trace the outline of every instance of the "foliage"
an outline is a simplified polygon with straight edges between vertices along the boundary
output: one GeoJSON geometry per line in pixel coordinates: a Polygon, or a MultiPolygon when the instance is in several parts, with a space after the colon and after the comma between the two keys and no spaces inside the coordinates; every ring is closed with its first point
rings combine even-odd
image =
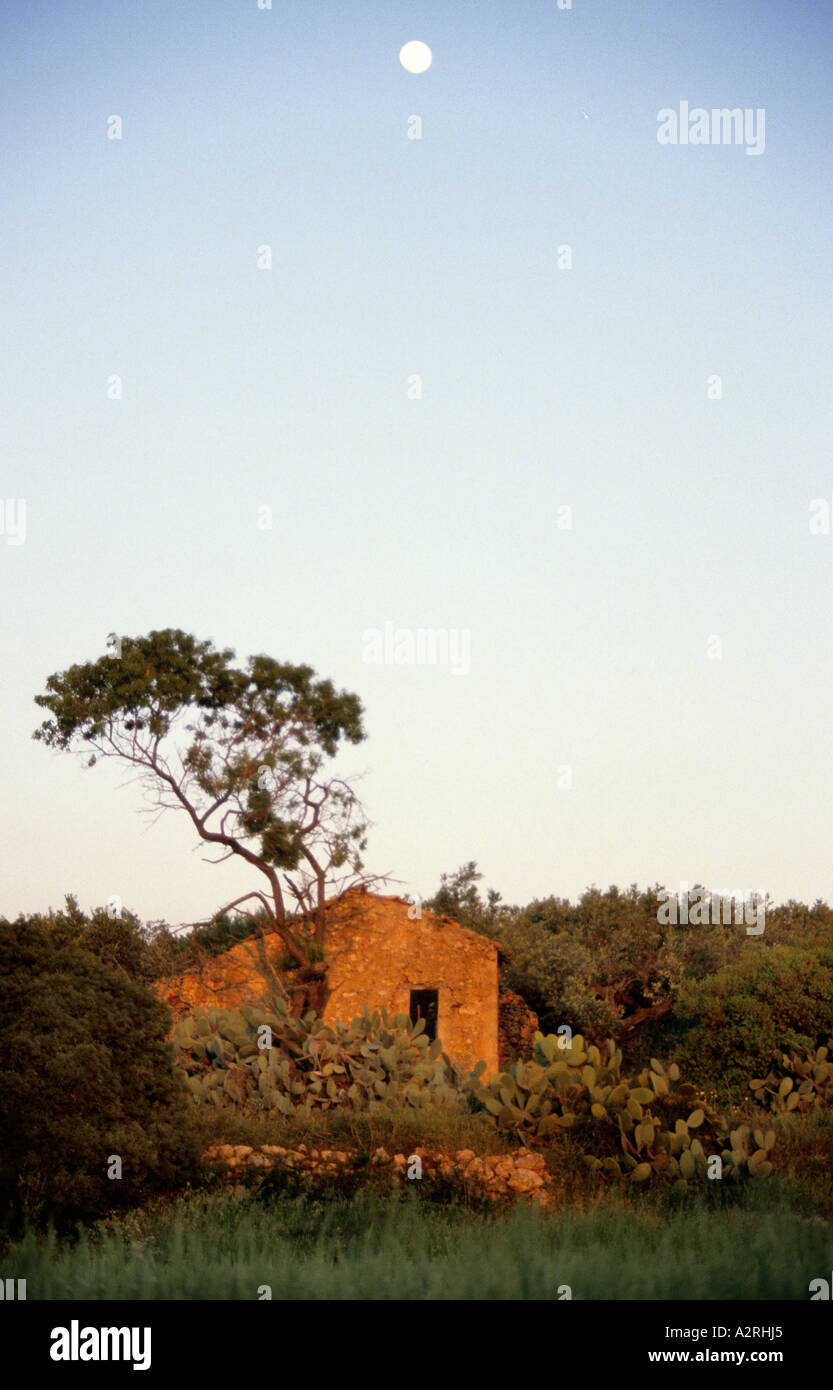
{"type": "Polygon", "coordinates": [[[124,949],[117,924],[105,923],[98,913],[84,922],[74,907],[52,918],[0,922],[0,1130],[4,1136],[0,1161],[0,1226],[15,1229],[25,1218],[41,1225],[53,1220],[61,1229],[180,1185],[197,1174],[198,1144],[185,1089],[173,1065],[173,1051],[165,1039],[170,1020],[166,1007],[112,958],[121,955],[141,975],[127,935],[124,949]],[[107,1177],[112,1155],[122,1158],[122,1178],[107,1177]]]}
{"type": "Polygon", "coordinates": [[[758,1105],[780,1114],[803,1113],[813,1110],[829,1109],[833,1097],[833,1062],[827,1060],[833,1045],[833,1039],[829,1039],[828,1044],[817,1049],[803,1049],[788,1053],[776,1050],[773,1055],[773,1063],[766,1077],[751,1079],[750,1086],[758,1105]]]}
{"type": "Polygon", "coordinates": [[[174,1037],[191,1092],[197,1101],[253,1111],[276,1110],[284,1114],[342,1107],[379,1113],[390,1105],[443,1105],[461,1108],[486,1066],[481,1062],[467,1080],[443,1052],[440,1040],[427,1040],[424,1019],[413,1024],[405,1014],[389,1019],[385,1010],[359,1015],[349,1023],[326,1024],[311,1011],[299,1019],[292,1016],[282,999],[276,997],[269,1008],[251,1006],[240,1010],[200,1009],[177,1025],[174,1037]]]}
{"type": "Polygon", "coordinates": [[[745,1091],[750,1074],[764,1077],[775,1049],[815,1047],[833,1033],[833,950],[826,948],[817,951],[776,944],[762,953],[752,952],[700,981],[683,981],[674,1004],[674,1054],[687,1072],[705,1084],[721,1081],[745,1091]]]}
{"type": "Polygon", "coordinates": [[[474,861],[470,861],[452,874],[442,874],[440,889],[424,905],[430,912],[451,917],[471,929],[494,937],[506,913],[512,911],[501,904],[500,894],[490,889],[484,902],[477,886],[482,877],[474,861]]]}
{"type": "MultiPolygon", "coordinates": [[[[265,914],[228,913],[221,916],[208,925],[197,929],[193,936],[194,954],[212,957],[220,955],[239,943],[267,929],[269,924],[265,914]]],[[[190,935],[184,938],[190,947],[192,939],[190,935]]]]}
{"type": "Polygon", "coordinates": [[[18,918],[18,925],[28,924],[47,934],[54,947],[74,946],[95,956],[105,965],[121,971],[131,980],[149,983],[156,977],[156,955],[154,943],[164,932],[164,928],[148,929],[130,910],[109,911],[104,907],[95,908],[89,913],[82,912],[74,895],[66,894],[64,908],[57,911],[23,915],[18,918]]]}
{"type": "MultiPolygon", "coordinates": [[[[427,905],[500,942],[502,989],[518,993],[536,1013],[544,1032],[556,1032],[563,1023],[598,1044],[610,1036],[626,1047],[632,1066],[643,1068],[652,1055],[677,1054],[688,1078],[712,1086],[729,1080],[736,1091],[745,1089],[750,1066],[765,1071],[774,1047],[819,1045],[833,1029],[833,910],[820,900],[810,906],[791,900],[779,907],[766,903],[765,934],[750,936],[724,901],[720,921],[701,922],[692,905],[688,923],[668,921],[658,885],[651,889],[589,888],[576,903],[553,896],[518,907],[503,904],[498,893],[480,894],[478,865],[470,861],[453,874],[443,875],[441,887],[427,905]],[[823,967],[813,985],[813,960],[823,967]]],[[[691,903],[704,894],[696,884],[691,903]]]]}
{"type": "Polygon", "coordinates": [[[745,938],[743,926],[696,926],[659,922],[659,886],[641,892],[635,884],[623,891],[612,885],[605,893],[594,887],[587,890],[576,904],[557,897],[534,901],[523,908],[501,904],[499,895],[491,891],[485,901],[479,896],[477,864],[469,862],[453,875],[444,875],[440,891],[426,905],[455,917],[461,924],[499,941],[502,950],[501,987],[519,994],[536,1013],[544,1030],[555,1031],[563,1023],[599,1042],[610,1035],[620,1041],[636,1027],[669,1011],[676,990],[684,978],[699,978],[722,965],[739,951],[745,938]]]}
{"type": "Polygon", "coordinates": [[[381,1147],[392,1153],[412,1154],[417,1148],[428,1148],[449,1153],[469,1148],[478,1153],[512,1152],[518,1143],[496,1129],[493,1117],[480,1107],[475,1111],[450,1105],[415,1105],[404,1102],[389,1101],[365,1110],[342,1106],[293,1108],[286,1114],[276,1108],[255,1112],[251,1108],[198,1105],[196,1113],[205,1147],[223,1143],[256,1147],[266,1144],[295,1148],[352,1150],[370,1155],[381,1147]]]}
{"type": "Polygon", "coordinates": [[[498,1125],[526,1141],[545,1139],[567,1129],[574,1129],[579,1143],[587,1150],[585,1161],[593,1171],[629,1177],[632,1182],[643,1182],[652,1177],[674,1181],[678,1188],[707,1176],[707,1156],[719,1155],[726,1177],[768,1177],[772,1169],[766,1155],[775,1143],[775,1132],[753,1134],[747,1127],[729,1128],[709,1106],[694,1106],[695,1087],[680,1081],[679,1067],[651,1060],[650,1068],[631,1080],[622,1076],[622,1054],[611,1038],[602,1050],[576,1034],[565,1047],[563,1038],[537,1033],[532,1060],[518,1062],[476,1092],[476,1097],[496,1118],[498,1125]]]}
{"type": "Polygon", "coordinates": [[[324,946],[326,900],[361,879],[367,824],[352,786],[324,770],[342,742],[359,743],[365,736],[360,699],[317,677],[310,667],[280,663],[264,655],[251,656],[243,670],[233,665],[234,652],[171,629],[119,640],[113,652],[49,677],[36,703],[51,714],[32,735],[52,749],[83,751],[90,766],[100,757],[113,757],[137,769],[157,806],[186,812],[199,838],[219,851],[221,859],[237,856],[266,880],[261,887],[227,904],[216,917],[253,898],[298,965],[310,973],[297,981],[299,1006],[322,991],[324,970],[314,963],[307,948],[310,933],[319,947],[324,946]]]}
{"type": "Polygon", "coordinates": [[[265,925],[262,917],[236,913],[221,917],[212,926],[176,936],[165,922],[142,923],[135,913],[123,907],[116,911],[103,907],[94,908],[88,914],[81,910],[74,895],[66,894],[64,909],[26,915],[26,920],[47,930],[55,944],[74,944],[93,954],[104,963],[122,971],[131,979],[150,984],[161,977],[178,973],[224,951],[241,940],[247,939],[265,925]]]}

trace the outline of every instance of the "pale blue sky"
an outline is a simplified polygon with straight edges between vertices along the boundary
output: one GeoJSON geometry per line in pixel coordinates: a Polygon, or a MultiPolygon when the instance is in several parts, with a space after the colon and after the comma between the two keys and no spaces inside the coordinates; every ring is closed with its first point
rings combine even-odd
{"type": "Polygon", "coordinates": [[[174,813],[148,829],[138,793],[114,767],[89,771],[31,741],[38,693],[51,672],[103,653],[107,634],[178,626],[238,651],[307,662],[364,700],[369,739],[344,765],[364,772],[372,868],[428,894],[442,873],[473,857],[508,900],[579,893],[590,883],[694,882],[833,901],[833,536],[809,534],[809,502],[833,494],[831,361],[831,7],[815,3],[575,0],[571,12],[547,2],[339,3],[167,0],[73,6],[0,7],[3,362],[0,374],[0,499],[26,499],[26,543],[0,538],[0,745],[5,773],[0,914],[55,906],[72,890],[86,907],[116,894],[144,917],[182,921],[204,916],[250,883],[236,868],[206,866],[174,813]],[[766,109],[766,148],[659,146],[657,111],[689,105],[766,109]],[[398,627],[470,631],[471,671],[364,664],[361,634],[390,620],[398,627]],[[430,44],[435,61],[421,77],[404,72],[396,55],[414,37],[430,44]],[[123,119],[122,141],[105,138],[112,114],[123,119]],[[273,270],[257,269],[260,245],[272,246],[273,270]],[[123,377],[124,399],[107,399],[111,375],[123,377]],[[558,246],[572,247],[573,269],[558,270],[558,246]],[[261,506],[274,508],[272,531],[256,527],[261,506]],[[407,139],[409,116],[422,117],[423,139],[407,139]],[[722,376],[723,399],[706,398],[711,375],[722,376]],[[572,768],[572,789],[556,788],[559,766],[572,768]],[[557,528],[561,506],[573,508],[573,530],[557,528]],[[422,400],[407,397],[411,375],[422,376],[422,400]],[[722,659],[707,659],[710,636],[723,640],[722,659]]]}

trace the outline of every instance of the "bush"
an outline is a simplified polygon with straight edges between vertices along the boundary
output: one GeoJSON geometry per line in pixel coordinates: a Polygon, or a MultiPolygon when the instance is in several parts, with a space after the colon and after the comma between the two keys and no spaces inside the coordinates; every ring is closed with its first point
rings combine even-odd
{"type": "Polygon", "coordinates": [[[766,1076],[773,1053],[778,1049],[817,1047],[833,1032],[833,951],[826,949],[816,952],[789,946],[774,946],[762,954],[752,951],[703,980],[683,982],[673,1008],[673,1050],[684,1072],[704,1086],[725,1081],[732,1089],[747,1089],[750,1076],[766,1076]]]}
{"type": "Polygon", "coordinates": [[[0,920],[0,1130],[5,1135],[0,1158],[0,1228],[16,1230],[25,1218],[42,1227],[52,1221],[59,1230],[139,1202],[156,1192],[170,1190],[198,1173],[198,1144],[183,1079],[173,1066],[173,1049],[166,1041],[169,1012],[144,985],[113,964],[107,964],[62,930],[51,930],[44,919],[21,919],[11,924],[0,920]],[[107,1178],[111,1155],[122,1158],[122,1178],[107,1178]]]}
{"type": "MultiPolygon", "coordinates": [[[[465,926],[498,941],[502,950],[501,987],[520,995],[537,1016],[542,1030],[556,1032],[563,1023],[599,1044],[609,1036],[622,1043],[638,1027],[643,1034],[668,1010],[681,980],[708,975],[737,958],[747,941],[742,927],[735,924],[716,930],[711,926],[660,921],[660,885],[641,891],[635,883],[625,890],[589,888],[576,904],[554,896],[519,907],[507,907],[493,891],[484,903],[478,892],[476,864],[470,862],[452,876],[444,875],[441,890],[427,905],[431,910],[448,912],[465,926]]],[[[643,1049],[646,1061],[651,1054],[652,1042],[643,1049]]],[[[817,931],[825,926],[813,916],[817,931]]]]}

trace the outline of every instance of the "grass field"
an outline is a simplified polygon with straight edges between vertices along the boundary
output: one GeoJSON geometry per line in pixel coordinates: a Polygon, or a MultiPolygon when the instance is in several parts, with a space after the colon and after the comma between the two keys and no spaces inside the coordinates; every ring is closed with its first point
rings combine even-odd
{"type": "Polygon", "coordinates": [[[561,1286],[569,1285],[573,1299],[764,1299],[807,1300],[809,1281],[833,1269],[833,1226],[772,1205],[776,1192],[761,1193],[740,1206],[726,1207],[693,1199],[677,1209],[607,1195],[590,1211],[546,1215],[523,1207],[501,1215],[479,1215],[461,1206],[427,1206],[413,1193],[397,1199],[362,1190],[352,1201],[278,1198],[266,1205],[250,1195],[196,1193],[90,1231],[75,1246],[29,1235],[0,1258],[0,1275],[26,1279],[29,1299],[256,1300],[262,1285],[270,1285],[273,1299],[294,1300],[557,1300],[561,1286]]]}
{"type": "MultiPolygon", "coordinates": [[[[0,1278],[26,1278],[28,1299],[256,1300],[264,1284],[281,1300],[556,1300],[566,1284],[575,1300],[808,1300],[810,1280],[829,1277],[833,1265],[833,1115],[818,1113],[772,1118],[778,1135],[774,1176],[737,1188],[712,1183],[684,1194],[603,1182],[589,1173],[569,1133],[545,1151],[560,1210],[475,1208],[452,1196],[431,1201],[429,1186],[393,1194],[368,1185],[351,1198],[331,1194],[300,1198],[212,1186],[157,1200],[142,1209],[87,1228],[75,1242],[32,1233],[0,1250],[0,1278]]],[[[237,1121],[206,1129],[205,1141],[341,1143],[368,1154],[378,1144],[409,1152],[416,1143],[452,1150],[466,1143],[482,1153],[509,1145],[483,1117],[394,1111],[379,1118],[335,1116],[308,1126],[294,1121],[237,1121]]]]}

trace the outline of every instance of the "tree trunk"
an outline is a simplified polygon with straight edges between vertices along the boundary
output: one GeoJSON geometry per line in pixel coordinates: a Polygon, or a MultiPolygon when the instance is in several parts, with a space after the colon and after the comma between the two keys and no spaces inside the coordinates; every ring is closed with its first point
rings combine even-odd
{"type": "Polygon", "coordinates": [[[299,969],[295,975],[292,987],[291,1005],[292,1015],[299,1017],[313,1009],[320,1018],[323,1014],[330,994],[327,978],[327,964],[321,961],[299,969]]]}

